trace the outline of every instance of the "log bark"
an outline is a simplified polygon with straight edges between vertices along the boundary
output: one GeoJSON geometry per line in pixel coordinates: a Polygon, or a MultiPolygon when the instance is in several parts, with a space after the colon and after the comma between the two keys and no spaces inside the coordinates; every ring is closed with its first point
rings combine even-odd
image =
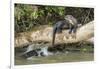
{"type": "MultiPolygon", "coordinates": [[[[50,43],[52,42],[52,29],[54,28],[50,27],[46,27],[41,29],[40,30],[28,32],[20,33],[16,35],[19,35],[15,37],[15,47],[19,47],[27,45],[35,41],[46,41],[50,43]]],[[[71,38],[69,33],[68,35],[68,31],[70,30],[64,30],[61,34],[57,34],[56,36],[55,43],[73,43],[83,41],[85,41],[89,39],[94,36],[94,21],[92,21],[84,25],[77,29],[76,36],[76,38],[71,38]]]]}

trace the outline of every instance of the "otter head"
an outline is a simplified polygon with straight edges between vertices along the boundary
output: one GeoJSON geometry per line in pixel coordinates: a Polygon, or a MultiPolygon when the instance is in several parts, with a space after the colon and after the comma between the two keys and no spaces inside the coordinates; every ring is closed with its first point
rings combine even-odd
{"type": "Polygon", "coordinates": [[[74,25],[72,18],[73,20],[73,16],[71,15],[66,15],[65,18],[65,20],[69,22],[70,24],[74,25]]]}

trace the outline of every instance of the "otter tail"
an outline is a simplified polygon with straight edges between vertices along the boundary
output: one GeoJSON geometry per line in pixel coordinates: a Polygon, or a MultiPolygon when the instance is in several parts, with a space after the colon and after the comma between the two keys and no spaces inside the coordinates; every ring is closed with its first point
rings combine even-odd
{"type": "Polygon", "coordinates": [[[55,43],[55,39],[57,28],[54,28],[53,31],[52,43],[52,45],[53,47],[55,43]]]}

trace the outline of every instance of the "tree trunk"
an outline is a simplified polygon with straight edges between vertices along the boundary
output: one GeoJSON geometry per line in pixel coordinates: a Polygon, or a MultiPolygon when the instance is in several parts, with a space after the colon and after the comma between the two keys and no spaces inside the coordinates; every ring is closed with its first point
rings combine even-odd
{"type": "MultiPolygon", "coordinates": [[[[47,27],[36,31],[27,32],[23,33],[19,33],[18,36],[15,37],[15,47],[19,47],[24,46],[31,43],[35,41],[46,41],[50,43],[52,42],[52,34],[53,28],[51,27],[47,27]]],[[[94,21],[92,21],[84,25],[77,29],[76,36],[76,38],[71,38],[70,36],[72,35],[68,34],[68,31],[70,30],[64,30],[61,34],[57,34],[55,39],[55,43],[73,43],[83,41],[85,41],[89,39],[94,36],[94,21]]]]}

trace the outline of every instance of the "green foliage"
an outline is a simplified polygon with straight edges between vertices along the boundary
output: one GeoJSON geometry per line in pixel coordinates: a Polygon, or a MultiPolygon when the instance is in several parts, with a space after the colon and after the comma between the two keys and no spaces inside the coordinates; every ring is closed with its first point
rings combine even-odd
{"type": "Polygon", "coordinates": [[[94,9],[92,8],[83,8],[75,7],[77,8],[73,7],[66,7],[60,6],[62,7],[50,6],[41,6],[37,5],[36,7],[36,5],[20,4],[15,4],[14,12],[15,18],[15,33],[21,32],[28,31],[37,26],[37,27],[41,25],[52,25],[58,21],[64,19],[64,16],[69,14],[72,15],[77,18],[78,22],[84,24],[94,19],[94,9]]]}

